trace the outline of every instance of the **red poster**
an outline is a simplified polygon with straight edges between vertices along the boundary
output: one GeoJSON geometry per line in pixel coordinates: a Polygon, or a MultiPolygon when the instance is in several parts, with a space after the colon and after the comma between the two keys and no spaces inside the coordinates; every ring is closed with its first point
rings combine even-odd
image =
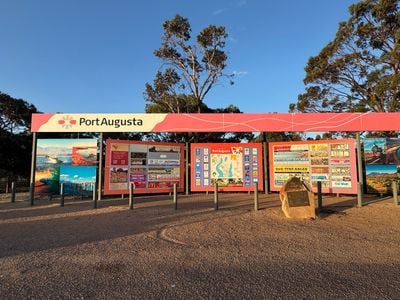
{"type": "Polygon", "coordinates": [[[111,164],[114,165],[128,165],[128,154],[130,153],[123,151],[112,151],[111,154],[111,164]]]}
{"type": "Polygon", "coordinates": [[[135,187],[135,193],[141,194],[146,193],[158,193],[171,192],[174,184],[177,184],[178,192],[184,192],[184,144],[172,143],[163,143],[122,140],[114,140],[108,139],[106,142],[106,153],[104,194],[125,194],[129,193],[129,183],[133,183],[135,187]]]}

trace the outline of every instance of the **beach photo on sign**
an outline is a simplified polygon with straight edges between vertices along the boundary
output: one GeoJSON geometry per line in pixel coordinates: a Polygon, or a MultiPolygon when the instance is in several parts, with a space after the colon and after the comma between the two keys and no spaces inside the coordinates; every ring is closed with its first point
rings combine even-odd
{"type": "Polygon", "coordinates": [[[90,191],[93,189],[93,185],[96,181],[96,166],[61,166],[60,171],[60,183],[64,183],[64,192],[67,194],[78,194],[82,191],[90,191]]]}

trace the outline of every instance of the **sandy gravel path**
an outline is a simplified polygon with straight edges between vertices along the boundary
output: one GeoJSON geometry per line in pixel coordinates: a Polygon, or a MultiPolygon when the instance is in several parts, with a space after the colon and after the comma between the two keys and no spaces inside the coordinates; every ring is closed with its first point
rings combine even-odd
{"type": "Polygon", "coordinates": [[[14,203],[0,202],[0,299],[7,299],[263,299],[400,299],[400,207],[393,204],[390,198],[359,208],[354,207],[355,199],[350,197],[324,198],[324,202],[332,205],[321,218],[314,220],[287,220],[280,209],[277,194],[261,195],[259,212],[253,212],[252,195],[243,194],[221,195],[220,211],[213,211],[212,195],[180,197],[179,209],[175,211],[169,198],[165,196],[136,199],[135,210],[128,210],[127,199],[103,199],[95,211],[89,201],[67,200],[65,207],[59,207],[58,203],[41,200],[30,208],[25,200],[14,203]]]}

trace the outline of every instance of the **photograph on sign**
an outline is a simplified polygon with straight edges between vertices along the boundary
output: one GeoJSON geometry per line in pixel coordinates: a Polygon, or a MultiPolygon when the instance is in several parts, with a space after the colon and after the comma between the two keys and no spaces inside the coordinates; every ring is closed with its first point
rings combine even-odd
{"type": "MultiPolygon", "coordinates": [[[[64,186],[71,185],[80,185],[85,184],[88,186],[96,182],[97,160],[97,139],[37,139],[35,179],[35,193],[49,193],[54,194],[59,193],[60,183],[64,183],[64,186]],[[81,167],[86,165],[86,169],[81,167]]],[[[73,193],[74,189],[68,189],[63,191],[73,193]]]]}
{"type": "Polygon", "coordinates": [[[63,183],[64,185],[64,193],[69,194],[79,194],[83,191],[93,191],[93,185],[96,181],[96,177],[97,167],[95,166],[90,166],[84,165],[80,166],[72,165],[60,165],[60,184],[63,183]]]}
{"type": "Polygon", "coordinates": [[[400,175],[400,138],[364,138],[363,141],[365,166],[366,172],[366,185],[367,193],[392,193],[392,181],[399,181],[400,175]]]}

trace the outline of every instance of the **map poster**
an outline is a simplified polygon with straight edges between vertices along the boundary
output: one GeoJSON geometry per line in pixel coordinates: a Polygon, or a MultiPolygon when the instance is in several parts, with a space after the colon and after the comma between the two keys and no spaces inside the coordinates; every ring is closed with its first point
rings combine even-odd
{"type": "Polygon", "coordinates": [[[354,140],[350,139],[345,140],[315,141],[281,142],[277,142],[269,143],[270,165],[271,172],[270,181],[270,187],[271,191],[279,191],[285,182],[291,177],[295,176],[310,183],[316,192],[318,181],[321,182],[323,192],[332,193],[346,193],[351,194],[356,193],[357,185],[356,186],[357,179],[354,140]]]}
{"type": "Polygon", "coordinates": [[[365,138],[363,140],[365,165],[366,169],[366,188],[368,193],[392,193],[391,188],[393,181],[399,181],[400,175],[400,138],[365,138]]]}
{"type": "Polygon", "coordinates": [[[75,194],[83,188],[86,190],[91,190],[92,184],[96,182],[97,162],[97,139],[87,138],[81,139],[37,139],[35,175],[35,193],[40,194],[47,193],[58,194],[60,189],[60,184],[64,183],[64,192],[67,194],[75,194]]]}
{"type": "Polygon", "coordinates": [[[170,143],[163,143],[121,140],[112,140],[110,139],[106,141],[106,152],[105,175],[104,194],[124,194],[129,193],[129,184],[133,183],[135,187],[135,193],[157,193],[170,192],[176,183],[179,192],[184,192],[184,176],[183,172],[184,154],[184,144],[170,143]]]}
{"type": "Polygon", "coordinates": [[[214,184],[217,183],[221,191],[250,191],[254,190],[254,183],[258,182],[260,191],[263,189],[262,145],[258,143],[209,143],[205,144],[199,143],[193,143],[191,147],[191,191],[210,191],[214,190],[214,184]]]}

